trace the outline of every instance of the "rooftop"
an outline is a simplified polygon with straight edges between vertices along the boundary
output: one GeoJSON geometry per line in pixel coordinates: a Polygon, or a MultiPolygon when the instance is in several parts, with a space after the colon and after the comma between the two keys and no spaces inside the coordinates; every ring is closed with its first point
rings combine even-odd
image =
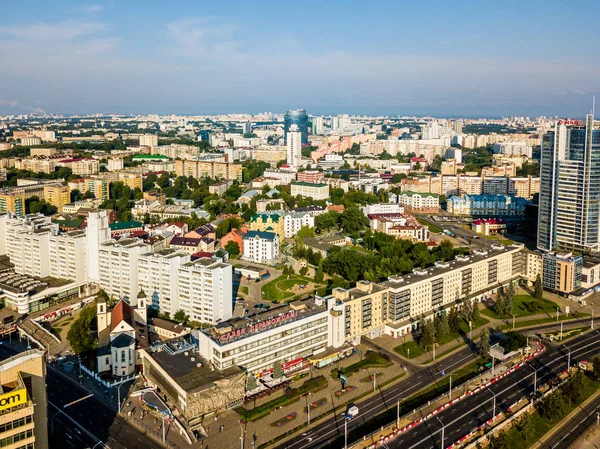
{"type": "Polygon", "coordinates": [[[140,222],[132,220],[128,221],[111,223],[109,226],[111,231],[122,230],[124,230],[136,228],[143,227],[143,224],[140,222]]]}
{"type": "Polygon", "coordinates": [[[458,256],[454,259],[446,262],[438,262],[433,266],[426,268],[417,268],[411,273],[400,276],[391,276],[383,284],[393,288],[401,288],[420,281],[433,278],[442,274],[446,274],[451,270],[459,269],[470,265],[474,263],[486,260],[494,256],[511,251],[517,251],[522,249],[523,244],[514,244],[509,246],[499,245],[493,245],[489,250],[474,250],[471,254],[464,256],[458,256]]]}
{"type": "Polygon", "coordinates": [[[317,298],[311,297],[302,300],[298,300],[266,310],[261,311],[249,316],[236,318],[221,322],[215,326],[201,331],[218,344],[223,345],[269,330],[276,328],[288,323],[309,317],[327,310],[327,306],[324,298],[317,298]]]}
{"type": "Polygon", "coordinates": [[[276,234],[272,232],[256,231],[248,231],[243,237],[244,241],[245,240],[253,239],[257,237],[261,239],[268,240],[275,240],[276,236],[276,234]]]}
{"type": "Polygon", "coordinates": [[[312,183],[301,181],[298,182],[294,183],[293,182],[292,186],[296,185],[298,186],[309,187],[318,188],[327,187],[328,185],[329,184],[319,183],[312,183]]]}

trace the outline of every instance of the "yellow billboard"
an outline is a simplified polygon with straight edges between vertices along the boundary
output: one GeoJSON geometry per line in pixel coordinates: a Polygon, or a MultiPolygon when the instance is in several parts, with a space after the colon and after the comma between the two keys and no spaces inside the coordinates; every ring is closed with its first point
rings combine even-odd
{"type": "Polygon", "coordinates": [[[0,395],[0,411],[2,411],[15,406],[23,404],[27,402],[27,392],[25,388],[21,388],[12,391],[8,393],[0,395]]]}

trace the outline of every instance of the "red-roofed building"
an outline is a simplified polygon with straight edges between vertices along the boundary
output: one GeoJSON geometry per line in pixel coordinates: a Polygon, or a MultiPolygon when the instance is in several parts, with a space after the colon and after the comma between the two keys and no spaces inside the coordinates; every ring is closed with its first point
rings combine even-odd
{"type": "Polygon", "coordinates": [[[506,222],[501,219],[491,218],[489,219],[480,219],[474,220],[471,224],[471,229],[478,234],[482,234],[486,236],[506,232],[506,222]]]}
{"type": "Polygon", "coordinates": [[[227,234],[222,237],[220,243],[221,247],[224,249],[228,242],[233,241],[237,243],[240,251],[241,252],[243,248],[243,236],[249,231],[245,228],[238,229],[233,229],[227,234]]]}
{"type": "Polygon", "coordinates": [[[335,211],[339,213],[341,213],[345,211],[345,206],[343,205],[327,205],[326,207],[327,211],[335,211]]]}

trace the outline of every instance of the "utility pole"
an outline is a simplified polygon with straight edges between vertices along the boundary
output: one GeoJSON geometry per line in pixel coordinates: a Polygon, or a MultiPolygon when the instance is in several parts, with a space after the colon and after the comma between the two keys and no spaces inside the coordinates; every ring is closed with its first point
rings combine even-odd
{"type": "Polygon", "coordinates": [[[496,421],[495,420],[496,412],[496,394],[492,391],[489,388],[488,390],[493,396],[493,411],[492,422],[496,421]]]}
{"type": "Polygon", "coordinates": [[[561,342],[563,338],[563,322],[559,323],[561,324],[560,337],[561,342]]]}
{"type": "Polygon", "coordinates": [[[570,367],[570,363],[571,353],[570,349],[568,348],[564,345],[562,346],[565,347],[568,351],[568,356],[567,371],[568,371],[570,367]]]}
{"type": "Polygon", "coordinates": [[[512,330],[516,329],[515,328],[515,316],[513,313],[512,318],[513,318],[512,323],[512,330]]]}
{"type": "Polygon", "coordinates": [[[374,372],[373,385],[373,390],[375,393],[376,389],[376,382],[377,382],[376,378],[377,372],[374,372]]]}
{"type": "Polygon", "coordinates": [[[398,399],[397,404],[397,420],[396,427],[399,428],[400,414],[400,399],[398,399]]]}
{"type": "Polygon", "coordinates": [[[537,391],[537,369],[535,368],[531,365],[529,365],[534,371],[534,395],[537,391]]]}

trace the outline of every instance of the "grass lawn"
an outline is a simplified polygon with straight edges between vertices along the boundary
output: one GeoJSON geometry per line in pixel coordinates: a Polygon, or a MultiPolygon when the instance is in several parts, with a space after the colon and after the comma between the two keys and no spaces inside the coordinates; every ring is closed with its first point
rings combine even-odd
{"type": "Polygon", "coordinates": [[[262,299],[273,301],[281,301],[293,297],[297,294],[301,294],[305,291],[311,291],[309,290],[300,290],[296,293],[292,292],[293,287],[297,285],[305,285],[312,283],[318,288],[321,284],[316,284],[315,281],[305,277],[297,275],[292,275],[289,279],[285,276],[281,276],[273,280],[262,286],[261,291],[262,299]]]}
{"type": "MultiPolygon", "coordinates": [[[[442,353],[438,354],[436,358],[438,358],[452,351],[465,344],[464,340],[461,338],[465,335],[468,335],[470,330],[468,323],[464,320],[460,320],[459,331],[450,333],[440,340],[439,345],[447,344],[457,339],[461,342],[442,353]]],[[[415,341],[409,341],[394,348],[395,352],[405,357],[412,359],[420,356],[426,352],[424,348],[415,341]]],[[[490,322],[482,316],[479,319],[472,323],[473,329],[474,330],[490,322]]]]}
{"type": "Polygon", "coordinates": [[[420,218],[417,218],[417,221],[421,224],[427,226],[430,232],[435,233],[439,233],[443,232],[443,229],[427,221],[420,218]]]}
{"type": "Polygon", "coordinates": [[[339,372],[342,372],[347,377],[360,370],[364,368],[371,367],[386,367],[392,364],[388,356],[374,351],[368,351],[363,358],[363,359],[347,367],[338,369],[331,369],[331,376],[336,380],[339,376],[339,372]]]}
{"type": "MultiPolygon", "coordinates": [[[[555,314],[558,306],[553,302],[547,299],[537,299],[527,294],[522,294],[520,295],[516,295],[513,304],[513,312],[516,317],[520,317],[543,314],[555,314]]],[[[500,316],[490,309],[486,307],[481,310],[481,313],[489,317],[497,319],[507,319],[513,317],[500,316]]]]}
{"type": "Polygon", "coordinates": [[[247,295],[249,291],[247,286],[244,286],[240,287],[239,292],[240,290],[240,293],[247,295]]]}
{"type": "MultiPolygon", "coordinates": [[[[515,323],[515,328],[520,328],[539,325],[544,324],[552,323],[557,321],[555,317],[550,317],[546,318],[536,319],[518,322],[517,320],[515,323]]],[[[570,316],[563,315],[559,316],[559,321],[574,320],[577,318],[589,317],[591,315],[584,313],[579,313],[576,317],[569,315],[570,316]]],[[[508,325],[504,325],[500,327],[501,330],[505,330],[512,329],[512,323],[508,325]]]]}
{"type": "Polygon", "coordinates": [[[418,357],[424,353],[425,349],[415,341],[409,341],[405,343],[398,346],[394,348],[394,351],[404,357],[411,359],[418,357]]]}
{"type": "MultiPolygon", "coordinates": [[[[551,429],[561,420],[577,407],[579,404],[572,403],[571,405],[565,404],[562,417],[552,421],[545,420],[536,410],[531,416],[531,423],[532,429],[531,434],[526,441],[521,431],[514,427],[505,432],[508,442],[508,446],[512,449],[527,449],[535,443],[551,429]]],[[[585,374],[583,377],[583,384],[584,388],[581,403],[583,402],[600,388],[600,383],[593,381],[585,374]]]]}

